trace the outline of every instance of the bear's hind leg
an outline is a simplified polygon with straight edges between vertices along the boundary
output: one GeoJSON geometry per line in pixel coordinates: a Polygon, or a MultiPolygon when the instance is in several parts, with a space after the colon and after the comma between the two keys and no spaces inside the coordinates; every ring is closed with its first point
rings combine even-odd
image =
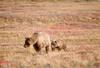
{"type": "Polygon", "coordinates": [[[46,46],[45,49],[46,49],[46,53],[48,53],[49,49],[49,46],[46,46]]]}

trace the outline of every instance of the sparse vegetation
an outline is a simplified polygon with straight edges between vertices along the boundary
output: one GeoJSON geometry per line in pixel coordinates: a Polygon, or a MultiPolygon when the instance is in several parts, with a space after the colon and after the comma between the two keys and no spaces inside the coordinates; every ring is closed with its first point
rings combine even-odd
{"type": "Polygon", "coordinates": [[[19,1],[24,2],[22,1],[27,2],[67,2],[65,1],[70,2],[87,2],[96,1],[100,1],[98,0],[0,0],[0,1],[4,1],[17,2],[21,2],[19,1]]]}
{"type": "MultiPolygon", "coordinates": [[[[40,2],[43,0],[16,0],[16,3],[15,0],[0,0],[0,68],[100,68],[100,53],[99,55],[100,47],[100,3],[98,2],[90,2],[90,0],[84,0],[89,2],[83,2],[83,0],[78,0],[77,2],[61,2],[62,0],[51,0],[55,2],[40,2]],[[65,42],[67,50],[66,52],[62,50],[63,51],[57,51],[51,52],[48,54],[44,54],[42,55],[38,54],[34,55],[34,56],[29,53],[28,50],[23,47],[25,39],[25,37],[29,37],[34,31],[42,31],[46,32],[50,34],[52,38],[61,40],[64,42],[65,42]],[[33,1],[41,1],[39,2],[31,2],[33,1]],[[61,1],[60,2],[56,2],[57,1],[61,1]]],[[[49,0],[45,0],[43,1],[47,1],[49,0]]],[[[77,0],[72,0],[75,1],[77,0]]]]}

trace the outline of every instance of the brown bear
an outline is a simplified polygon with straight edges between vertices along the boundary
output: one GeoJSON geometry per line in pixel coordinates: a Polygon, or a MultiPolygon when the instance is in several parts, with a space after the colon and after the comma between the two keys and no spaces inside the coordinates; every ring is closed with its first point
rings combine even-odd
{"type": "Polygon", "coordinates": [[[47,54],[49,50],[50,52],[51,48],[51,42],[50,37],[47,33],[43,32],[34,32],[32,36],[28,38],[26,38],[24,46],[25,48],[29,48],[29,49],[32,54],[35,48],[36,53],[37,52],[40,52],[43,51],[41,52],[46,51],[47,54]],[[33,50],[33,48],[34,48],[34,49],[33,50]]]}
{"type": "Polygon", "coordinates": [[[52,51],[55,51],[57,48],[58,51],[62,50],[66,51],[66,45],[63,41],[59,40],[51,40],[51,45],[52,51]]]}

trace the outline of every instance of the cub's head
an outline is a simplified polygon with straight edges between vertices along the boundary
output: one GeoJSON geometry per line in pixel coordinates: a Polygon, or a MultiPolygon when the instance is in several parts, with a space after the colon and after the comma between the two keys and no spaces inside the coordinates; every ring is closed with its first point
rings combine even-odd
{"type": "Polygon", "coordinates": [[[58,45],[58,41],[56,40],[51,40],[51,47],[53,52],[55,49],[57,49],[58,45]]]}
{"type": "Polygon", "coordinates": [[[57,40],[52,40],[51,43],[52,47],[57,47],[58,45],[57,40]]]}

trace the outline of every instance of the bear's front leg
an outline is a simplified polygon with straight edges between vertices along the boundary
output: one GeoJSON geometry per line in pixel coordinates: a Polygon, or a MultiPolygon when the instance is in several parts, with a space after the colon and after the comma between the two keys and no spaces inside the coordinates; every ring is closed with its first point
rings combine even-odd
{"type": "Polygon", "coordinates": [[[52,50],[50,46],[46,46],[45,50],[46,48],[46,53],[53,51],[52,50]]]}
{"type": "Polygon", "coordinates": [[[33,45],[30,45],[28,48],[29,53],[33,55],[36,53],[34,49],[33,45]]]}

